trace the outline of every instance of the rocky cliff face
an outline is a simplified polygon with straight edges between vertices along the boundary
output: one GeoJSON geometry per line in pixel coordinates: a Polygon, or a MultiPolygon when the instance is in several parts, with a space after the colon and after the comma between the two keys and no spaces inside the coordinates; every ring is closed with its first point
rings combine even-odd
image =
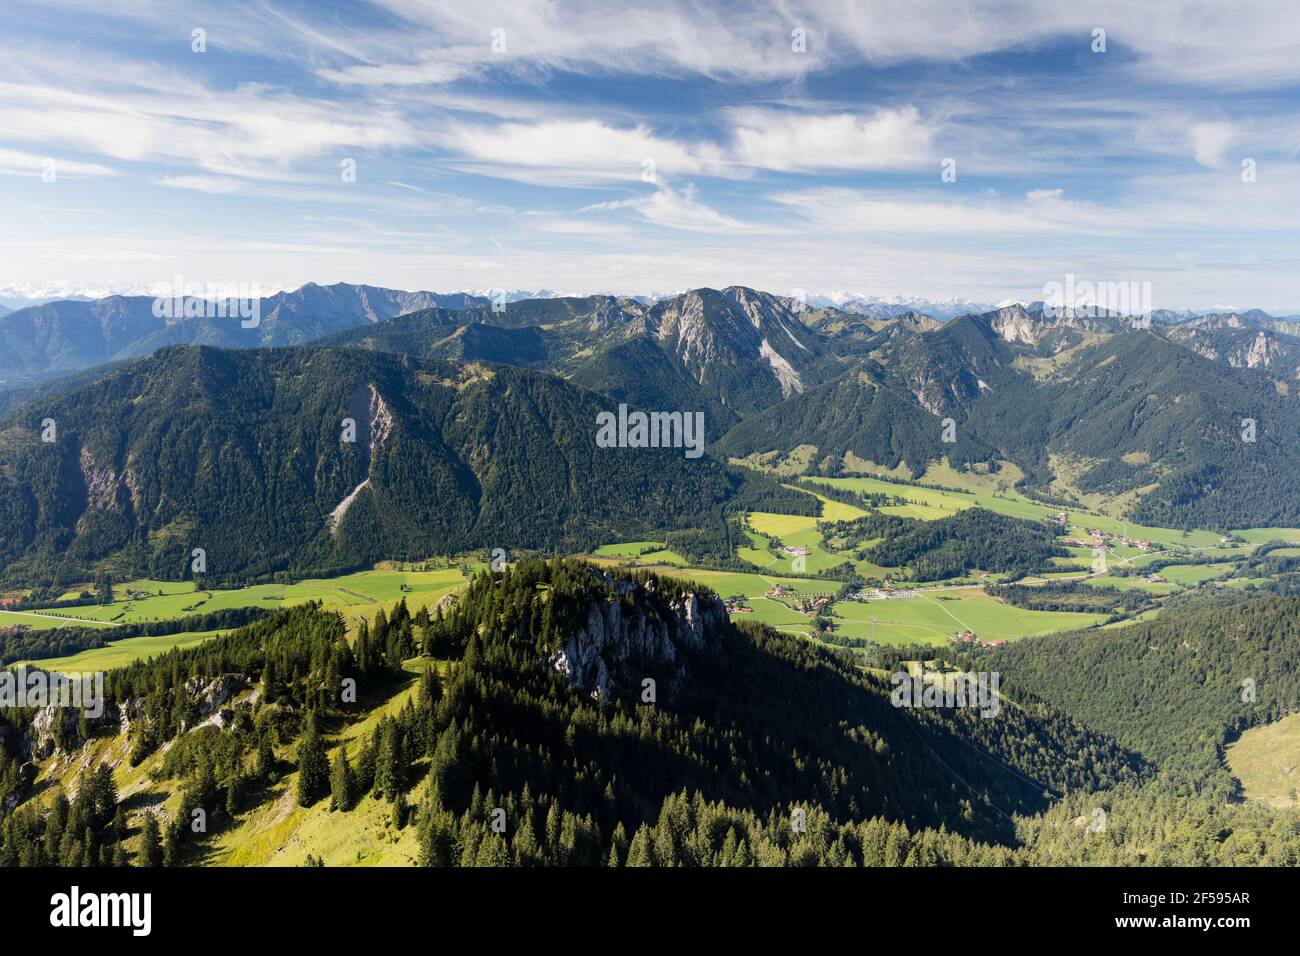
{"type": "Polygon", "coordinates": [[[1264,329],[1243,325],[1237,316],[1226,316],[1213,325],[1170,328],[1167,333],[1168,338],[1212,360],[1224,362],[1232,367],[1265,370],[1287,378],[1300,378],[1300,343],[1295,338],[1264,329]]]}
{"type": "MultiPolygon", "coordinates": [[[[65,751],[73,751],[85,743],[81,719],[83,708],[50,703],[35,714],[29,727],[18,739],[0,742],[10,751],[30,760],[42,760],[65,751]]],[[[201,719],[220,714],[222,706],[251,684],[249,678],[240,674],[222,674],[210,680],[192,678],[186,682],[185,687],[201,719]]],[[[128,733],[132,721],[143,717],[139,700],[129,700],[122,704],[106,702],[100,712],[86,715],[86,728],[93,732],[100,728],[108,728],[112,733],[123,734],[128,733]]]]}
{"type": "Polygon", "coordinates": [[[806,374],[817,365],[823,350],[817,335],[800,322],[795,301],[738,286],[722,290],[698,289],[659,302],[628,326],[626,335],[647,334],[681,363],[696,381],[716,394],[726,406],[750,412],[801,391],[807,386],[806,374]]]}
{"type": "Polygon", "coordinates": [[[1019,343],[1034,346],[1038,344],[1040,329],[1026,310],[1022,306],[1014,305],[997,310],[988,317],[991,328],[1002,340],[1012,343],[1019,343]]]}
{"type": "Polygon", "coordinates": [[[651,586],[643,587],[620,581],[615,594],[591,604],[584,619],[561,646],[546,653],[545,664],[565,676],[572,685],[598,700],[619,689],[639,695],[643,678],[652,674],[669,676],[668,687],[656,686],[657,694],[671,693],[686,675],[686,652],[706,649],[716,641],[718,628],[727,620],[725,607],[717,596],[689,593],[670,601],[659,599],[651,586]]]}

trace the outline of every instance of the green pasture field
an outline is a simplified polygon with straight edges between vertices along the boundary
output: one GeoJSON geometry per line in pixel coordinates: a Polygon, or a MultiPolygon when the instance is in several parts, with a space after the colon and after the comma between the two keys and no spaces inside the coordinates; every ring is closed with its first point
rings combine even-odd
{"type": "MultiPolygon", "coordinates": [[[[1216,532],[1200,530],[1187,531],[1141,525],[1078,509],[1065,509],[1035,502],[1011,492],[937,490],[879,478],[855,477],[851,478],[811,478],[816,482],[857,492],[870,492],[905,498],[909,504],[882,508],[887,513],[929,519],[950,515],[964,508],[979,506],[1008,516],[1035,520],[1065,510],[1070,514],[1071,523],[1099,529],[1107,533],[1145,540],[1168,547],[1212,547],[1220,545],[1219,536],[1216,532]]],[[[1300,544],[1300,529],[1265,528],[1241,530],[1234,533],[1249,543],[1256,544],[1271,540],[1286,540],[1300,544]]]]}
{"type": "Polygon", "coordinates": [[[920,597],[861,602],[836,602],[832,616],[838,619],[837,633],[850,637],[865,638],[884,644],[927,643],[943,645],[959,630],[971,629],[981,640],[1009,640],[1086,627],[1105,621],[1107,614],[1037,611],[1006,605],[977,588],[920,597]]]}
{"type": "Polygon", "coordinates": [[[1228,746],[1225,755],[1229,770],[1241,783],[1246,799],[1264,802],[1276,808],[1295,808],[1300,805],[1297,792],[1300,788],[1300,714],[1292,714],[1275,722],[1245,731],[1238,740],[1228,746]]]}
{"type": "Polygon", "coordinates": [[[115,601],[107,605],[91,605],[62,609],[58,613],[115,623],[135,623],[173,619],[187,615],[248,606],[274,608],[288,607],[314,600],[320,600],[325,608],[340,611],[350,619],[361,613],[370,618],[382,606],[388,609],[404,597],[413,612],[421,605],[434,606],[446,593],[464,584],[466,579],[457,566],[426,571],[375,569],[324,579],[309,579],[289,584],[265,584],[236,589],[207,589],[196,593],[193,582],[167,582],[152,580],[137,580],[114,586],[115,601]],[[149,592],[146,598],[127,597],[130,590],[149,592]]]}
{"type": "Polygon", "coordinates": [[[684,565],[688,562],[678,553],[666,548],[662,542],[650,541],[637,541],[602,545],[593,553],[601,557],[614,557],[634,559],[644,563],[684,565]]]}
{"type": "Polygon", "coordinates": [[[66,657],[40,660],[27,663],[49,670],[64,672],[82,672],[106,670],[123,667],[136,661],[150,658],[174,649],[182,649],[198,645],[209,639],[228,632],[228,629],[204,632],[188,632],[168,635],[135,637],[112,642],[104,647],[86,650],[66,657]]]}
{"type": "Polygon", "coordinates": [[[33,630],[42,630],[78,626],[107,628],[111,626],[95,619],[85,619],[85,608],[77,608],[69,610],[31,611],[22,612],[0,611],[0,628],[21,625],[33,630]]]}

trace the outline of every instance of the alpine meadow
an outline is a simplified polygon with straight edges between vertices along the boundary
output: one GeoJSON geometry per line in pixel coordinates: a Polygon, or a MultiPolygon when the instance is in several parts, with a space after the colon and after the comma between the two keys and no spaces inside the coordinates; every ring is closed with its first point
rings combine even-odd
{"type": "Polygon", "coordinates": [[[1289,923],[1290,873],[1300,860],[1300,22],[1290,3],[809,0],[422,0],[13,0],[0,38],[0,865],[14,870],[16,932],[186,939],[202,913],[253,916],[268,940],[373,940],[373,914],[535,926],[574,906],[614,938],[692,916],[752,928],[798,901],[855,899],[914,928],[930,914],[973,941],[989,926],[1098,939],[1169,928],[1230,940],[1289,923]],[[733,882],[760,867],[779,882],[733,882]]]}

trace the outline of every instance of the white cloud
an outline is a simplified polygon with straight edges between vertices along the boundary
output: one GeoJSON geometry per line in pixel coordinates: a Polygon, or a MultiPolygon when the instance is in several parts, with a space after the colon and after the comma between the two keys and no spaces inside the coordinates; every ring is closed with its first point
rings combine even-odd
{"type": "Polygon", "coordinates": [[[1042,203],[1011,202],[990,199],[981,201],[954,197],[946,199],[940,192],[903,193],[828,187],[773,194],[770,199],[787,207],[816,228],[829,232],[928,234],[1017,234],[1062,231],[1067,224],[1045,213],[1042,203]]]}
{"type": "Polygon", "coordinates": [[[186,176],[166,176],[158,180],[158,184],[171,188],[185,189],[212,194],[228,194],[240,190],[240,181],[228,178],[196,175],[186,176]]]}
{"type": "Polygon", "coordinates": [[[647,221],[654,224],[688,231],[724,234],[770,232],[778,230],[740,221],[728,216],[702,202],[693,183],[678,190],[660,179],[651,195],[589,204],[577,210],[575,215],[631,210],[647,221]]]}
{"type": "Polygon", "coordinates": [[[1235,174],[1199,173],[1194,175],[1144,177],[1125,184],[1124,192],[1105,202],[1066,198],[1064,189],[1031,189],[1021,198],[989,193],[972,196],[938,184],[927,189],[907,191],[837,187],[817,187],[770,194],[768,198],[798,215],[803,222],[827,233],[888,234],[906,237],[939,236],[1014,237],[1048,234],[1076,237],[1120,237],[1159,236],[1166,244],[1171,236],[1212,236],[1230,222],[1232,229],[1295,234],[1293,209],[1300,207],[1300,165],[1284,164],[1274,167],[1268,180],[1244,185],[1235,174]]]}
{"type": "Polygon", "coordinates": [[[369,64],[352,65],[340,69],[322,68],[316,72],[323,78],[339,84],[371,87],[445,85],[474,74],[476,70],[469,64],[456,62],[448,58],[444,57],[413,63],[369,64]]]}
{"type": "Polygon", "coordinates": [[[717,174],[728,171],[717,148],[709,145],[692,146],[659,136],[643,124],[624,129],[593,120],[556,120],[532,124],[511,122],[493,125],[452,124],[438,139],[445,148],[471,161],[467,167],[483,173],[526,182],[555,185],[645,181],[650,172],[657,177],[711,172],[717,174]]]}
{"type": "Polygon", "coordinates": [[[653,223],[678,229],[716,234],[755,231],[755,227],[739,221],[725,215],[699,201],[694,186],[688,185],[680,191],[673,190],[668,184],[660,182],[656,191],[649,199],[637,204],[636,208],[646,219],[653,223]]]}
{"type": "Polygon", "coordinates": [[[1197,123],[1191,129],[1190,134],[1196,161],[1203,166],[1217,168],[1222,166],[1226,152],[1238,138],[1237,130],[1231,123],[1223,121],[1197,123]]]}
{"type": "Polygon", "coordinates": [[[211,90],[82,92],[49,84],[0,82],[0,124],[12,139],[40,143],[47,147],[83,150],[126,162],[183,162],[211,174],[256,179],[285,179],[293,162],[332,154],[342,156],[345,149],[364,150],[405,145],[419,139],[400,117],[377,108],[358,113],[341,110],[337,103],[273,93],[252,86],[227,92],[211,90]]]}
{"type": "Polygon", "coordinates": [[[1000,51],[1019,50],[1063,38],[1077,37],[1080,53],[1090,55],[1091,29],[1105,27],[1111,50],[1127,48],[1139,55],[1134,70],[1177,81],[1248,88],[1278,86],[1300,79],[1300,38],[1290,26],[1296,13],[1289,0],[1257,0],[1246,8],[1216,0],[1166,0],[1158,4],[1136,4],[1128,0],[1102,0],[1068,4],[1053,0],[1004,0],[954,9],[949,0],[785,0],[777,5],[763,0],[720,0],[706,5],[690,0],[660,0],[651,8],[632,0],[475,0],[379,0],[402,21],[401,29],[360,38],[347,34],[349,45],[364,44],[368,63],[407,64],[411,47],[480,50],[483,61],[504,68],[562,69],[595,74],[677,75],[683,72],[713,77],[745,79],[793,79],[808,73],[855,64],[891,64],[912,61],[952,61],[1000,51]],[[494,26],[506,30],[508,54],[492,58],[489,33],[494,26]],[[806,30],[807,52],[791,51],[791,29],[806,30]]]}
{"type": "Polygon", "coordinates": [[[867,117],[844,113],[818,115],[787,110],[739,109],[733,112],[734,157],[737,162],[779,171],[807,171],[823,169],[870,170],[917,168],[932,157],[931,143],[935,130],[922,121],[917,109],[911,106],[900,109],[881,109],[867,117]]]}
{"type": "Polygon", "coordinates": [[[0,172],[7,174],[41,176],[48,163],[52,163],[55,175],[66,174],[85,176],[112,176],[117,174],[114,170],[100,164],[68,160],[52,155],[41,155],[15,150],[0,148],[0,172]]]}

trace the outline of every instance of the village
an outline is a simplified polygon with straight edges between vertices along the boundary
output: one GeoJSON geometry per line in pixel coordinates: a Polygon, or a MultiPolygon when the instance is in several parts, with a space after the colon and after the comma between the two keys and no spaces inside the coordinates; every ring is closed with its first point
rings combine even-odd
{"type": "Polygon", "coordinates": [[[1150,542],[1143,539],[1134,539],[1126,535],[1117,536],[1096,528],[1089,528],[1076,524],[1071,524],[1068,512],[1058,512],[1049,520],[1061,526],[1063,530],[1083,533],[1087,537],[1069,538],[1062,539],[1064,544],[1072,546],[1095,548],[1113,547],[1116,542],[1127,547],[1135,547],[1144,552],[1151,550],[1150,542]]]}

